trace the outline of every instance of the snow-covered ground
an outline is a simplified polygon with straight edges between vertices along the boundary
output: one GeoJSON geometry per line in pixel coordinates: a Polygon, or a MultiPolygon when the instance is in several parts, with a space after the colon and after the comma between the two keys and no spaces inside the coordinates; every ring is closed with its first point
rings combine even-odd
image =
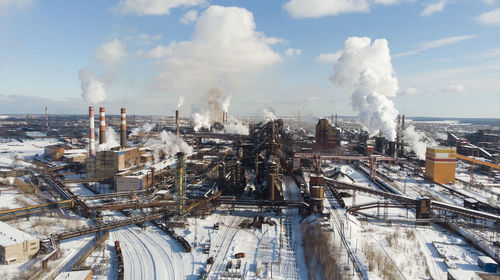
{"type": "Polygon", "coordinates": [[[51,138],[28,140],[24,140],[21,142],[16,139],[5,139],[1,138],[0,141],[0,167],[7,167],[11,168],[20,167],[27,167],[32,165],[28,162],[37,154],[40,155],[44,153],[44,147],[51,145],[57,144],[60,142],[58,140],[51,138]]]}
{"type": "MultiPolygon", "coordinates": [[[[379,220],[361,218],[346,214],[344,210],[337,209],[333,211],[340,211],[342,227],[351,247],[367,272],[369,279],[386,279],[390,274],[396,279],[446,279],[448,269],[455,268],[466,270],[479,271],[480,269],[477,265],[477,256],[482,254],[471,246],[461,237],[432,223],[427,226],[416,226],[412,223],[403,222],[397,223],[389,223],[379,220]]],[[[399,184],[406,182],[407,195],[413,195],[410,191],[425,190],[434,195],[440,195],[445,202],[458,204],[460,202],[449,198],[438,190],[437,187],[432,187],[417,178],[407,177],[402,175],[399,184]]],[[[386,212],[382,209],[372,208],[363,212],[376,216],[391,218],[399,217],[404,218],[415,218],[412,210],[390,208],[386,212]]],[[[340,179],[350,182],[354,180],[356,184],[374,187],[365,175],[349,165],[341,165],[341,171],[349,176],[340,179]]],[[[369,202],[380,201],[381,198],[360,193],[356,193],[356,205],[369,202]]],[[[347,208],[352,205],[352,197],[344,197],[347,208]]],[[[330,209],[329,201],[325,200],[325,208],[330,209]]],[[[333,163],[331,167],[339,167],[333,163]]]]}

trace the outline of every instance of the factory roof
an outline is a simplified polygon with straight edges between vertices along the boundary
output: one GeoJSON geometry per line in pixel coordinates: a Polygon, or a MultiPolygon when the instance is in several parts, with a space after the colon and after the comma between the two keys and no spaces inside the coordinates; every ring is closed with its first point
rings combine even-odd
{"type": "Polygon", "coordinates": [[[31,240],[36,239],[36,238],[27,233],[24,232],[13,227],[6,223],[0,221],[0,246],[4,247],[14,245],[23,242],[31,240]]]}

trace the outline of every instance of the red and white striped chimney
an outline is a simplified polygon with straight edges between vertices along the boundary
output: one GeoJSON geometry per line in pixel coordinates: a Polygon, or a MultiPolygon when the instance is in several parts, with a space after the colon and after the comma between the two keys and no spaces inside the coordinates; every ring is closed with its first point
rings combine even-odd
{"type": "Polygon", "coordinates": [[[126,147],[127,145],[127,133],[126,114],[126,110],[125,108],[121,108],[121,129],[120,146],[122,147],[126,147]]]}
{"type": "Polygon", "coordinates": [[[94,107],[90,106],[89,109],[89,125],[90,129],[89,134],[89,157],[95,157],[95,140],[94,121],[94,107]]]}
{"type": "Polygon", "coordinates": [[[100,107],[100,127],[99,140],[99,144],[106,144],[106,133],[105,114],[105,109],[104,107],[100,107]]]}

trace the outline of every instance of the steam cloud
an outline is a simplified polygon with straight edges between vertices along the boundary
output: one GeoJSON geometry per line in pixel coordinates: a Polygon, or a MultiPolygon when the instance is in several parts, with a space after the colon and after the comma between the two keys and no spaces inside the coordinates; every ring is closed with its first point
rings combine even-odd
{"type": "Polygon", "coordinates": [[[232,96],[230,95],[224,96],[220,90],[216,88],[213,88],[208,91],[206,98],[207,102],[203,104],[201,109],[194,113],[193,116],[194,129],[196,132],[203,128],[209,129],[214,122],[218,121],[222,121],[222,112],[228,112],[229,107],[232,96]]]}
{"type": "Polygon", "coordinates": [[[224,129],[225,133],[230,134],[231,134],[249,135],[249,127],[241,121],[235,118],[231,117],[228,119],[228,123],[224,124],[224,129]]]}
{"type": "Polygon", "coordinates": [[[139,134],[140,132],[144,132],[146,133],[151,131],[154,127],[154,125],[149,123],[145,123],[140,127],[136,127],[132,129],[130,136],[134,136],[139,134]]]}
{"type": "Polygon", "coordinates": [[[394,74],[387,40],[383,39],[378,39],[371,43],[371,39],[366,37],[350,37],[345,41],[343,51],[334,68],[334,73],[330,78],[331,82],[350,91],[353,109],[358,112],[362,123],[371,133],[380,130],[389,141],[393,141],[396,137],[396,124],[395,120],[398,113],[389,97],[394,97],[398,89],[398,82],[394,74]]]}
{"type": "Polygon", "coordinates": [[[112,148],[120,146],[119,138],[117,133],[116,133],[112,127],[108,126],[106,128],[106,143],[104,144],[98,144],[97,151],[107,151],[112,149],[112,148]]]}
{"type": "Polygon", "coordinates": [[[82,68],[79,72],[79,78],[81,82],[82,96],[85,101],[91,104],[96,104],[102,102],[106,99],[106,92],[115,78],[118,66],[122,60],[128,56],[128,54],[125,50],[125,46],[117,39],[102,45],[97,49],[94,55],[95,59],[104,67],[102,73],[98,76],[90,69],[86,67],[82,68]]]}
{"type": "Polygon", "coordinates": [[[184,96],[179,96],[178,98],[177,105],[177,109],[180,109],[183,105],[185,100],[184,96]]]}
{"type": "Polygon", "coordinates": [[[420,160],[425,160],[426,146],[437,146],[437,143],[433,139],[428,137],[422,132],[416,131],[414,126],[408,126],[403,133],[403,138],[408,145],[412,151],[414,151],[417,156],[420,160]]]}
{"type": "Polygon", "coordinates": [[[264,121],[268,122],[270,121],[274,121],[278,118],[274,115],[274,113],[266,109],[263,109],[262,114],[263,114],[262,116],[264,120],[264,121]]]}
{"type": "Polygon", "coordinates": [[[105,100],[106,96],[106,88],[104,84],[100,81],[96,79],[92,71],[86,67],[83,67],[79,72],[79,78],[81,82],[82,96],[86,102],[93,104],[99,103],[105,100]]]}
{"type": "Polygon", "coordinates": [[[179,152],[185,152],[188,156],[193,154],[193,148],[188,144],[181,138],[177,138],[175,134],[163,130],[160,134],[160,139],[150,139],[146,142],[146,146],[153,149],[153,160],[157,163],[160,159],[160,155],[162,154],[167,157],[173,156],[179,152]]]}

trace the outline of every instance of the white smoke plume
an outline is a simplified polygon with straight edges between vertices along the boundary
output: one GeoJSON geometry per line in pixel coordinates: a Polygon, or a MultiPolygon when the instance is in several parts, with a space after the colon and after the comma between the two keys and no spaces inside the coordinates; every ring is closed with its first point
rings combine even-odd
{"type": "Polygon", "coordinates": [[[106,128],[106,143],[104,144],[98,144],[97,151],[107,151],[112,149],[112,148],[120,146],[119,138],[117,133],[116,133],[112,127],[108,126],[106,128]]]}
{"type": "Polygon", "coordinates": [[[210,117],[210,112],[207,110],[202,111],[204,112],[198,113],[194,113],[193,117],[194,127],[194,131],[198,132],[201,128],[211,129],[210,128],[212,124],[212,121],[210,117]]]}
{"type": "Polygon", "coordinates": [[[228,122],[224,124],[224,130],[226,134],[234,134],[245,135],[249,135],[249,127],[241,121],[235,118],[231,117],[228,120],[228,122]]]}
{"type": "Polygon", "coordinates": [[[96,78],[92,71],[86,67],[83,67],[79,72],[79,78],[81,82],[82,96],[86,102],[93,104],[101,103],[105,100],[106,96],[106,88],[104,84],[96,78]]]}
{"type": "Polygon", "coordinates": [[[196,132],[200,130],[198,129],[205,128],[210,129],[211,125],[215,122],[222,122],[222,112],[228,112],[230,103],[232,96],[230,95],[224,96],[220,90],[216,88],[211,88],[208,92],[205,98],[208,101],[204,104],[201,104],[201,109],[199,109],[193,114],[192,118],[194,125],[194,129],[196,132]]]}
{"type": "Polygon", "coordinates": [[[269,121],[273,121],[277,120],[277,118],[274,114],[274,113],[266,109],[263,109],[262,114],[263,114],[262,116],[264,121],[269,122],[269,121]]]}
{"type": "Polygon", "coordinates": [[[394,74],[387,40],[383,39],[378,39],[371,43],[371,39],[367,37],[350,37],[345,41],[343,51],[334,68],[334,72],[330,79],[334,84],[342,87],[351,92],[351,101],[354,110],[358,112],[362,123],[371,133],[380,130],[389,141],[393,141],[396,137],[396,118],[398,113],[389,97],[394,97],[398,89],[398,82],[394,74]]]}
{"type": "Polygon", "coordinates": [[[125,45],[121,43],[118,39],[116,39],[98,47],[94,55],[95,58],[103,68],[102,72],[98,77],[93,71],[86,67],[82,68],[79,72],[79,77],[81,82],[82,96],[85,101],[91,104],[96,104],[106,100],[106,92],[115,78],[117,70],[120,64],[128,55],[125,49],[125,45]]]}
{"type": "Polygon", "coordinates": [[[179,109],[183,106],[185,99],[185,97],[184,96],[180,96],[178,97],[177,106],[176,105],[177,109],[179,109]]]}
{"type": "Polygon", "coordinates": [[[140,134],[138,133],[142,132],[146,133],[151,131],[154,127],[154,125],[149,123],[145,123],[140,127],[136,127],[132,129],[130,136],[134,136],[140,134]]]}
{"type": "Polygon", "coordinates": [[[438,144],[431,138],[427,137],[425,133],[416,130],[414,126],[408,126],[403,133],[403,137],[406,146],[407,144],[413,152],[414,151],[417,156],[420,160],[425,160],[426,146],[437,146],[438,144]]]}
{"type": "Polygon", "coordinates": [[[155,162],[159,162],[161,155],[168,157],[174,156],[177,152],[183,152],[190,156],[193,152],[193,148],[188,144],[181,138],[177,138],[175,134],[163,130],[160,134],[160,139],[150,139],[146,142],[146,146],[153,149],[153,157],[155,162]]]}
{"type": "Polygon", "coordinates": [[[221,108],[223,112],[228,113],[229,108],[232,97],[232,95],[229,95],[227,96],[221,100],[221,108]]]}

